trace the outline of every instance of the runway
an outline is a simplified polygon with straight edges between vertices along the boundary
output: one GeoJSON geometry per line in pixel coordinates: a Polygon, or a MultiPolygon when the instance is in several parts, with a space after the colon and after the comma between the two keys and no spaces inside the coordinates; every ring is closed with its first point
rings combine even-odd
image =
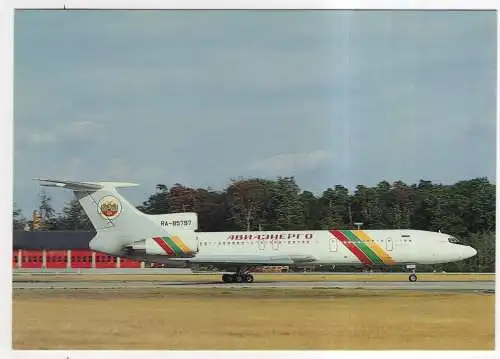
{"type": "Polygon", "coordinates": [[[39,280],[31,281],[13,282],[13,289],[23,290],[38,289],[108,289],[116,290],[127,289],[190,288],[302,288],[356,289],[375,290],[405,290],[428,291],[439,291],[494,292],[495,288],[495,281],[421,281],[415,282],[403,281],[399,282],[375,281],[364,282],[356,281],[327,281],[317,282],[305,281],[297,282],[289,281],[242,283],[201,282],[179,282],[171,281],[167,282],[149,281],[66,281],[48,281],[39,280]]]}

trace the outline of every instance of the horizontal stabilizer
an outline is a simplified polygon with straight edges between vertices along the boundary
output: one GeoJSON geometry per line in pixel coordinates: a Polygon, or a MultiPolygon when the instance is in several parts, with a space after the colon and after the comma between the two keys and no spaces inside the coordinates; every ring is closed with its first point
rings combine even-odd
{"type": "Polygon", "coordinates": [[[51,179],[45,179],[35,178],[32,180],[37,180],[41,182],[39,185],[49,187],[56,187],[69,189],[75,191],[96,191],[102,189],[109,188],[130,187],[138,185],[134,183],[124,182],[82,182],[61,180],[51,179]]]}

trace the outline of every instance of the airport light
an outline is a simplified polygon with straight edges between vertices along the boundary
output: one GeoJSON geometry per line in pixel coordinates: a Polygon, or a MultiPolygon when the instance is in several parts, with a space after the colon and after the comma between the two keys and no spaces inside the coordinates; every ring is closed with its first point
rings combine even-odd
{"type": "Polygon", "coordinates": [[[357,230],[360,230],[360,227],[364,224],[361,222],[356,222],[354,223],[357,227],[357,230]]]}

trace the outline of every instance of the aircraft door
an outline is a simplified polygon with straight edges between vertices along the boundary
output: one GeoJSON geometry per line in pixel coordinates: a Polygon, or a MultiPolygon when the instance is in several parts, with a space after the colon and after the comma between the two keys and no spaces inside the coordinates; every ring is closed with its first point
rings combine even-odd
{"type": "Polygon", "coordinates": [[[337,238],[330,238],[329,244],[329,248],[330,252],[336,252],[338,247],[338,243],[337,238]]]}
{"type": "Polygon", "coordinates": [[[393,241],[391,237],[387,237],[385,243],[386,241],[386,248],[388,251],[392,251],[393,249],[393,241]]]}
{"type": "Polygon", "coordinates": [[[273,250],[278,250],[279,248],[279,240],[277,239],[273,239],[272,242],[272,246],[273,250]]]}
{"type": "Polygon", "coordinates": [[[258,242],[258,245],[260,250],[264,250],[265,248],[265,241],[264,239],[260,239],[258,242]]]}

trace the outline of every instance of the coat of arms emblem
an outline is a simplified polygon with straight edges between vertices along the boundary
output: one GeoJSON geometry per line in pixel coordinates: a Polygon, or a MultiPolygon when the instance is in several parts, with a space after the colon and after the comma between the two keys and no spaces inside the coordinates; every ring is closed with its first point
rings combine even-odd
{"type": "Polygon", "coordinates": [[[112,196],[105,196],[99,201],[98,210],[100,214],[104,217],[108,219],[112,219],[117,218],[121,211],[121,204],[118,200],[118,199],[112,196]]]}

